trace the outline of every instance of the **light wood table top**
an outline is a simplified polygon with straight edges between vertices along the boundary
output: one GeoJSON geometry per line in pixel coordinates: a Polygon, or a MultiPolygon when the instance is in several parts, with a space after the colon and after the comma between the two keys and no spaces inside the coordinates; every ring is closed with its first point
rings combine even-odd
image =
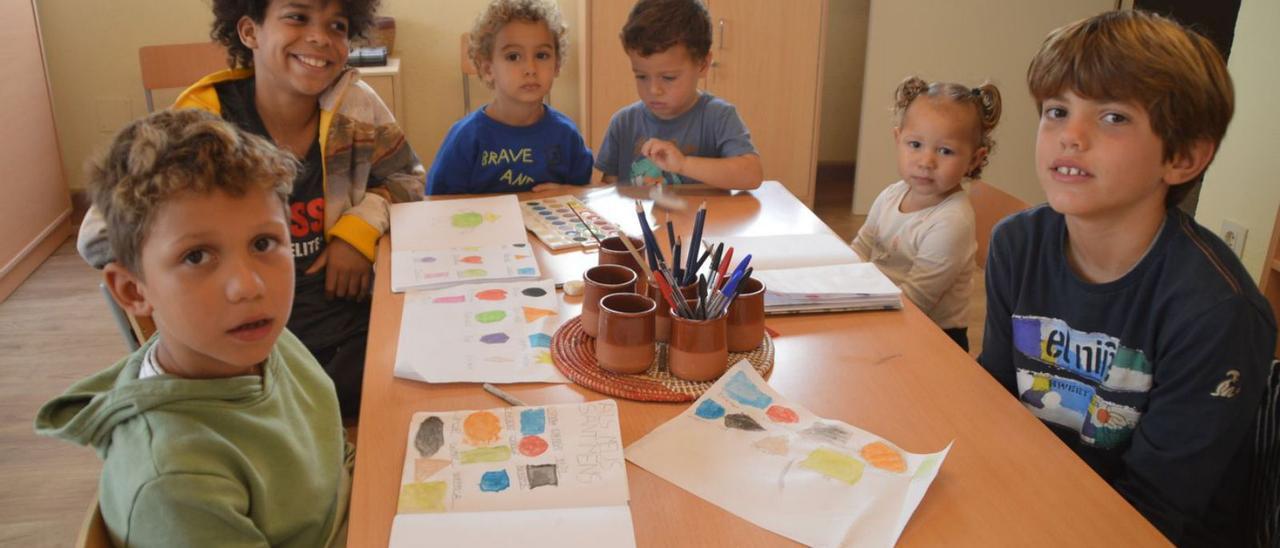
{"type": "MultiPolygon", "coordinates": [[[[909,452],[934,452],[954,441],[954,447],[899,540],[903,546],[964,545],[1112,545],[1133,546],[1168,545],[1160,533],[1066,447],[909,301],[903,310],[768,317],[768,326],[777,332],[775,366],[767,381],[773,389],[822,417],[843,421],[888,439],[909,452]]],[[[349,546],[386,547],[396,508],[409,421],[413,412],[493,408],[505,405],[473,383],[429,384],[392,377],[404,297],[389,289],[389,241],[384,238],[380,245],[369,339],[349,528],[349,546]]],[[[776,546],[796,543],[758,527],[628,462],[627,470],[636,540],[639,546],[776,546]]],[[[705,199],[708,204],[706,236],[829,233],[829,229],[777,182],[769,182],[752,192],[692,191],[686,194],[691,209],[674,215],[678,231],[687,233],[696,204],[705,199]]],[[[628,445],[684,410],[687,406],[618,400],[623,441],[628,445]]],[[[530,384],[503,385],[506,390],[531,405],[592,401],[606,397],[578,385],[530,384]]],[[[633,234],[639,233],[633,202],[611,187],[575,191],[590,207],[633,234]]],[[[553,253],[534,242],[544,275],[575,278],[597,258],[574,251],[553,253]]],[[[572,308],[577,300],[560,296],[572,308]]]]}

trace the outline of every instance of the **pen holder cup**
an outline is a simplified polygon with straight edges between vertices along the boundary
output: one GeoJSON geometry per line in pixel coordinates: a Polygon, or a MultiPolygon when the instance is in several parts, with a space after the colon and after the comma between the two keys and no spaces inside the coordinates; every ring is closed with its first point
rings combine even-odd
{"type": "Polygon", "coordinates": [[[746,352],[759,347],[763,339],[765,314],[764,307],[765,288],[762,282],[753,278],[746,278],[739,284],[740,291],[737,296],[731,303],[726,314],[727,330],[727,344],[729,352],[746,352]]]}
{"type": "MultiPolygon", "coordinates": [[[[671,374],[681,379],[697,382],[710,381],[718,378],[728,369],[728,351],[726,337],[727,326],[726,315],[722,314],[716,318],[707,320],[695,320],[684,318],[673,312],[671,316],[671,332],[667,352],[667,362],[671,374]]],[[[689,307],[697,306],[697,300],[688,300],[689,307]]]]}
{"type": "Polygon", "coordinates": [[[633,271],[638,277],[636,292],[645,295],[648,285],[641,266],[630,253],[623,243],[622,238],[628,238],[643,260],[646,252],[645,243],[642,239],[619,234],[602,239],[599,247],[598,260],[598,265],[614,264],[624,266],[633,271]]]}
{"type": "MultiPolygon", "coordinates": [[[[654,316],[655,334],[655,340],[659,342],[669,342],[671,327],[671,316],[669,303],[661,294],[659,287],[650,280],[648,292],[649,297],[654,300],[657,305],[657,310],[654,316]]],[[[697,285],[695,283],[680,288],[680,293],[684,299],[693,299],[697,297],[697,285]]]]}
{"type": "Polygon", "coordinates": [[[647,296],[634,293],[614,293],[604,297],[599,304],[598,336],[595,340],[596,359],[601,368],[619,374],[635,374],[645,372],[653,362],[655,354],[653,317],[657,308],[655,302],[647,296]]]}
{"type": "Polygon", "coordinates": [[[581,314],[581,321],[583,329],[587,335],[594,338],[597,334],[599,315],[599,306],[601,299],[608,295],[618,293],[634,293],[637,278],[636,274],[628,268],[618,265],[599,265],[588,269],[584,274],[584,290],[581,314]]]}

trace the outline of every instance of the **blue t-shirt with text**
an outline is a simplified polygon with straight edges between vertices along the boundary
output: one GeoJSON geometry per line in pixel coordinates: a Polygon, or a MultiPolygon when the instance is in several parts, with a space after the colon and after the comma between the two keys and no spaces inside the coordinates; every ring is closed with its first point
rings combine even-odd
{"type": "Polygon", "coordinates": [[[490,118],[481,107],[453,125],[441,146],[428,174],[426,190],[427,195],[474,193],[494,193],[526,191],[538,184],[547,182],[580,185],[589,184],[592,168],[592,155],[573,122],[561,113],[547,106],[545,115],[533,125],[521,127],[507,125],[490,118]]]}

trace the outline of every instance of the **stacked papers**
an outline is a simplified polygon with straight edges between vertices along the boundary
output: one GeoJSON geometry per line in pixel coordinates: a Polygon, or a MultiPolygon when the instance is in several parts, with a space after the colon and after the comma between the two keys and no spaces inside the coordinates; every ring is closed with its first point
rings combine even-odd
{"type": "Polygon", "coordinates": [[[752,275],[766,286],[765,311],[769,314],[832,311],[898,309],[902,307],[901,290],[871,263],[844,264],[757,271],[752,275]]]}

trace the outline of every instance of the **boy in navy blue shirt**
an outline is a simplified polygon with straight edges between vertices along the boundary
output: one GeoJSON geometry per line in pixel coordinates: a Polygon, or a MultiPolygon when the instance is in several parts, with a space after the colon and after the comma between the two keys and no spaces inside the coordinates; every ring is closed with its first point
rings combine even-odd
{"type": "Polygon", "coordinates": [[[1244,545],[1249,536],[1247,493],[1253,454],[1249,432],[1264,389],[1276,335],[1276,320],[1247,272],[1225,244],[1175,206],[1211,161],[1233,114],[1233,88],[1222,58],[1209,40],[1155,14],[1128,10],[1110,12],[1052,31],[1031,63],[1027,82],[1041,112],[1036,151],[1036,171],[1049,203],[1009,217],[995,229],[987,265],[988,311],[981,365],[1176,545],[1244,545]]]}
{"type": "Polygon", "coordinates": [[[495,0],[478,19],[472,31],[468,52],[485,84],[494,89],[493,101],[454,124],[441,146],[427,177],[426,194],[492,193],[546,190],[562,184],[583,185],[591,182],[592,156],[571,119],[542,103],[560,69],[567,43],[566,29],[555,3],[543,0],[495,0]]]}

